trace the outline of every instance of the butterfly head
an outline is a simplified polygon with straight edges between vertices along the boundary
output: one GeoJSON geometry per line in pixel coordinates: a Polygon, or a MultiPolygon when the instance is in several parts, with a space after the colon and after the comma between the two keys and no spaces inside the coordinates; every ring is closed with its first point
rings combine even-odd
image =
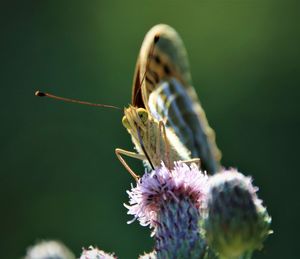
{"type": "Polygon", "coordinates": [[[138,108],[131,106],[127,107],[129,108],[125,108],[124,113],[124,115],[122,119],[122,123],[125,128],[129,131],[131,132],[135,129],[139,129],[143,131],[146,130],[148,122],[149,122],[149,115],[145,108],[138,108]]]}
{"type": "Polygon", "coordinates": [[[146,109],[142,108],[138,108],[133,106],[129,106],[129,107],[124,109],[124,116],[122,119],[122,123],[132,137],[132,140],[135,145],[138,152],[145,155],[146,158],[150,168],[154,169],[155,168],[152,162],[152,158],[153,156],[151,150],[149,147],[150,143],[149,142],[149,137],[151,134],[151,125],[153,122],[146,109]]]}

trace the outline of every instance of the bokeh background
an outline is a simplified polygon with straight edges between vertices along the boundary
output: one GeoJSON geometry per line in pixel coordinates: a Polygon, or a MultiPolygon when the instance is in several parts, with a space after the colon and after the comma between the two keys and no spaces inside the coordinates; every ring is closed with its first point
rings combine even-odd
{"type": "MultiPolygon", "coordinates": [[[[83,246],[95,245],[107,251],[114,252],[121,258],[135,258],[144,251],[150,251],[153,243],[149,236],[149,229],[140,227],[137,222],[128,226],[125,222],[131,219],[123,205],[128,200],[126,192],[133,180],[119,162],[113,151],[117,147],[133,150],[130,138],[121,123],[122,111],[89,107],[33,97],[37,89],[72,98],[115,105],[122,107],[130,103],[131,87],[135,63],[143,37],[150,27],[161,22],[172,25],[182,36],[189,54],[194,84],[208,117],[210,123],[217,133],[217,142],[223,153],[223,165],[236,167],[245,174],[254,176],[256,186],[260,187],[259,196],[263,198],[273,219],[274,234],[268,239],[262,252],[255,254],[254,258],[297,258],[299,254],[299,139],[300,123],[299,116],[300,78],[299,1],[254,0],[144,1],[47,1],[2,1],[0,5],[1,15],[1,103],[0,190],[1,258],[19,258],[25,255],[27,247],[42,239],[57,239],[63,241],[78,257],[83,246]]],[[[129,160],[135,171],[143,171],[142,165],[138,161],[129,160]]]]}

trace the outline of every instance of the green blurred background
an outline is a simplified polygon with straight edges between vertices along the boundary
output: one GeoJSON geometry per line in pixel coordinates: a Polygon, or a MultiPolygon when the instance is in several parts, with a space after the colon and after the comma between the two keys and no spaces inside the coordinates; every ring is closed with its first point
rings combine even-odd
{"type": "MultiPolygon", "coordinates": [[[[140,227],[137,222],[127,226],[126,221],[131,219],[123,205],[128,199],[126,193],[133,180],[115,157],[114,148],[119,147],[132,150],[131,139],[121,124],[122,111],[102,109],[58,102],[34,97],[34,91],[38,89],[73,98],[121,106],[129,105],[132,79],[136,60],[143,37],[150,27],[161,22],[169,24],[175,28],[183,38],[189,54],[194,84],[207,114],[210,124],[217,132],[217,142],[223,153],[223,165],[236,167],[241,171],[254,177],[256,185],[260,187],[259,196],[263,198],[273,219],[274,234],[268,239],[262,252],[255,254],[254,258],[297,258],[299,254],[299,207],[299,135],[300,126],[299,113],[300,53],[299,49],[300,7],[299,1],[240,0],[158,1],[92,1],[4,1],[0,4],[1,14],[1,135],[1,172],[0,177],[1,201],[1,258],[18,258],[25,254],[26,247],[43,238],[61,240],[79,256],[82,246],[96,245],[107,251],[113,251],[121,258],[135,258],[144,251],[150,251],[153,243],[149,236],[149,229],[140,227]]],[[[143,171],[142,164],[129,160],[135,171],[143,171]]]]}

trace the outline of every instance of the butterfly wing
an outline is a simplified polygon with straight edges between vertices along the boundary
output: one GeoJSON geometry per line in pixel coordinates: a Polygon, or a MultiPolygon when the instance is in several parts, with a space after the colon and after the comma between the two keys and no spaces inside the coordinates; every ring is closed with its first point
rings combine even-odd
{"type": "Polygon", "coordinates": [[[183,44],[176,31],[168,25],[161,24],[153,27],[146,35],[141,48],[135,71],[132,95],[132,103],[134,106],[147,108],[148,98],[157,85],[162,79],[176,78],[185,85],[191,85],[191,78],[187,56],[187,54],[183,44]]]}
{"type": "Polygon", "coordinates": [[[187,55],[183,42],[175,30],[167,25],[157,25],[150,30],[147,34],[142,45],[136,68],[132,98],[133,105],[139,107],[145,107],[154,118],[164,121],[167,128],[170,128],[179,138],[182,143],[187,149],[191,151],[192,157],[201,159],[201,167],[209,172],[213,173],[218,170],[220,158],[220,152],[216,145],[214,132],[210,127],[192,84],[187,55]]]}

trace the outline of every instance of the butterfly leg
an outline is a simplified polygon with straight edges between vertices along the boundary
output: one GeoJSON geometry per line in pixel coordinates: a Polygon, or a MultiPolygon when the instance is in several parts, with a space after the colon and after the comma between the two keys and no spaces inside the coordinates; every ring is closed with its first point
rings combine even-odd
{"type": "Polygon", "coordinates": [[[145,156],[136,153],[121,149],[117,148],[116,150],[115,148],[115,153],[117,157],[122,164],[125,168],[131,175],[136,181],[138,181],[140,177],[135,173],[133,171],[126,162],[122,156],[123,155],[141,160],[145,160],[145,156]]]}
{"type": "Polygon", "coordinates": [[[183,162],[190,165],[190,164],[195,163],[198,168],[200,169],[201,163],[201,159],[199,158],[194,158],[190,159],[182,161],[183,162]]]}
{"type": "Polygon", "coordinates": [[[166,134],[166,130],[164,122],[162,120],[160,121],[159,122],[159,128],[161,133],[162,133],[165,143],[165,155],[167,162],[167,166],[170,170],[171,169],[170,152],[170,146],[169,141],[166,134]]]}

